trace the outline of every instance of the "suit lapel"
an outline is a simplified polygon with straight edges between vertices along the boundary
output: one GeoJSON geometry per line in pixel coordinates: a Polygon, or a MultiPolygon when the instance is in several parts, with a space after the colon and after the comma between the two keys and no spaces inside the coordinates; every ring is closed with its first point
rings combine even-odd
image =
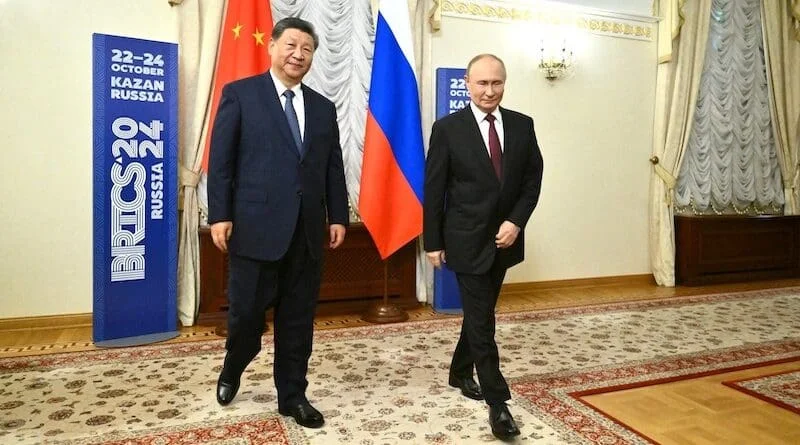
{"type": "Polygon", "coordinates": [[[281,134],[284,142],[282,145],[291,150],[294,154],[299,156],[297,149],[286,118],[285,112],[281,105],[271,74],[268,71],[263,77],[264,82],[261,82],[262,90],[262,97],[266,98],[266,103],[268,111],[268,116],[270,116],[275,126],[281,134]]]}
{"type": "Polygon", "coordinates": [[[513,119],[507,111],[501,107],[498,107],[501,113],[504,136],[503,146],[502,167],[504,179],[509,169],[509,164],[516,141],[513,136],[518,133],[513,129],[514,124],[513,119]]]}
{"type": "Polygon", "coordinates": [[[310,122],[317,120],[313,113],[316,108],[311,105],[313,97],[309,91],[310,89],[304,84],[300,84],[303,91],[304,105],[304,117],[305,115],[304,130],[302,144],[302,153],[301,158],[305,157],[311,147],[310,143],[312,131],[310,128],[310,122]]]}
{"type": "Polygon", "coordinates": [[[469,144],[469,151],[468,155],[477,159],[484,173],[490,175],[499,184],[499,180],[496,175],[489,155],[489,151],[484,140],[477,122],[469,104],[460,112],[464,127],[468,129],[468,140],[477,142],[469,144]]]}

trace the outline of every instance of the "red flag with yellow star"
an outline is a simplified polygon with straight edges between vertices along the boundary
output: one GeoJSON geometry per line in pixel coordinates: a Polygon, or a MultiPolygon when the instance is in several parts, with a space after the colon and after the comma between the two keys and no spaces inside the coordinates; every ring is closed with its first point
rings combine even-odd
{"type": "Polygon", "coordinates": [[[270,59],[267,48],[272,31],[273,25],[271,10],[269,0],[228,0],[223,27],[221,33],[215,72],[213,83],[211,107],[209,111],[208,129],[203,155],[202,169],[206,172],[208,168],[209,148],[213,126],[223,86],[231,81],[265,72],[270,66],[270,59]]]}

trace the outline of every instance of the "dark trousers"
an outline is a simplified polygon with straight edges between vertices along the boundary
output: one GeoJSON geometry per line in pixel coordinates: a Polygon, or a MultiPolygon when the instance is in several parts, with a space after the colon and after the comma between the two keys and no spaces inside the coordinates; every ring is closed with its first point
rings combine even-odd
{"type": "Polygon", "coordinates": [[[457,273],[456,276],[460,291],[464,315],[460,337],[453,354],[449,375],[459,378],[472,377],[474,367],[487,404],[503,403],[511,398],[509,388],[499,368],[499,356],[495,338],[495,308],[501,287],[507,268],[498,266],[496,262],[486,274],[471,274],[457,273]]]}
{"type": "Polygon", "coordinates": [[[299,217],[288,252],[279,261],[262,261],[229,254],[228,323],[227,352],[221,376],[224,381],[232,382],[236,380],[261,349],[261,338],[265,325],[265,312],[270,308],[274,308],[274,380],[278,395],[279,408],[292,405],[306,401],[305,393],[308,383],[306,379],[309,359],[312,351],[313,321],[320,288],[321,264],[319,259],[314,259],[309,252],[302,217],[299,217]]]}

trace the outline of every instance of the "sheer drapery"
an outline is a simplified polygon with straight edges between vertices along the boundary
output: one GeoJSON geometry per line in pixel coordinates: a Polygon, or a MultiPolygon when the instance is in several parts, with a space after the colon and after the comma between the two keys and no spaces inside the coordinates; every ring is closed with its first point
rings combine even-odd
{"type": "Polygon", "coordinates": [[[225,2],[217,0],[195,0],[184,2],[177,8],[180,46],[179,57],[179,177],[182,200],[179,225],[178,285],[178,311],[180,322],[186,326],[194,324],[199,306],[200,279],[199,274],[199,205],[196,191],[199,179],[203,146],[203,135],[217,50],[219,33],[223,16],[225,2]]]}
{"type": "MultiPolygon", "coordinates": [[[[423,91],[431,91],[433,79],[432,75],[433,71],[430,48],[432,32],[438,29],[441,24],[441,14],[436,12],[438,4],[434,6],[430,5],[430,0],[408,0],[410,11],[412,15],[412,35],[414,39],[415,61],[419,87],[424,146],[427,154],[428,141],[425,135],[432,125],[433,117],[432,109],[433,105],[430,95],[422,94],[423,91]]],[[[433,304],[433,269],[426,257],[421,236],[417,242],[417,257],[416,261],[417,281],[416,285],[418,301],[433,304]]]]}
{"type": "Polygon", "coordinates": [[[763,53],[763,38],[761,26],[760,0],[713,0],[705,60],[690,138],[678,178],[675,196],[676,210],[682,213],[709,214],[781,214],[784,202],[783,185],[775,147],[763,53]]]}
{"type": "Polygon", "coordinates": [[[346,179],[350,201],[354,207],[357,201],[366,118],[366,112],[374,37],[373,21],[370,0],[330,0],[322,2],[315,0],[271,0],[273,21],[292,16],[300,17],[311,22],[320,39],[320,46],[315,53],[312,69],[303,81],[334,102],[337,108],[346,179]]]}
{"type": "Polygon", "coordinates": [[[675,286],[675,252],[673,218],[673,196],[676,176],[687,144],[702,72],[708,34],[711,0],[695,0],[684,4],[680,11],[684,19],[679,38],[672,41],[673,49],[671,60],[658,65],[657,81],[653,155],[651,159],[654,169],[651,176],[650,199],[650,254],[652,271],[656,282],[661,285],[675,286]]]}
{"type": "Polygon", "coordinates": [[[790,4],[783,0],[762,0],[762,19],[764,31],[764,44],[767,63],[767,77],[770,87],[770,99],[777,152],[783,178],[785,204],[784,213],[793,215],[800,213],[800,113],[800,41],[794,39],[797,23],[790,8],[794,7],[794,16],[800,17],[800,2],[794,1],[790,4]]]}

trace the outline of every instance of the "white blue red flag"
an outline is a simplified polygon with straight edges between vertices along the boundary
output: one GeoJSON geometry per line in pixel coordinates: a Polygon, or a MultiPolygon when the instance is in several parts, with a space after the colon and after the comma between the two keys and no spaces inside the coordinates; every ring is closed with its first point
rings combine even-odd
{"type": "Polygon", "coordinates": [[[377,18],[375,41],[359,200],[359,212],[362,220],[369,231],[381,255],[384,259],[421,234],[422,230],[422,210],[425,160],[422,136],[418,87],[414,69],[413,43],[407,1],[381,1],[377,18]]]}

